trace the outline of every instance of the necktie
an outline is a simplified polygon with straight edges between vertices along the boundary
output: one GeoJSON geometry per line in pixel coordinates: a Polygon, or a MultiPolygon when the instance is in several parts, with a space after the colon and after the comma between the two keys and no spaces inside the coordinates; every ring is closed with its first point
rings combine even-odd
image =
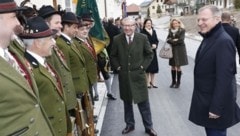
{"type": "Polygon", "coordinates": [[[57,46],[54,46],[53,48],[55,51],[57,55],[63,63],[66,63],[64,55],[62,51],[60,50],[59,49],[57,46]]]}
{"type": "Polygon", "coordinates": [[[130,45],[132,42],[131,36],[128,36],[128,44],[130,45]]]}
{"type": "Polygon", "coordinates": [[[44,63],[44,64],[46,68],[53,78],[56,83],[58,87],[57,91],[62,95],[63,94],[62,90],[61,86],[62,88],[61,82],[59,78],[55,73],[54,69],[53,69],[49,66],[47,62],[44,63]]]}
{"type": "Polygon", "coordinates": [[[92,45],[89,44],[88,40],[85,40],[84,42],[86,46],[90,49],[92,55],[93,55],[96,60],[96,57],[97,59],[95,50],[92,45]]]}
{"type": "Polygon", "coordinates": [[[43,63],[45,64],[46,68],[53,78],[56,79],[55,73],[52,71],[50,67],[47,63],[48,62],[43,63]]]}

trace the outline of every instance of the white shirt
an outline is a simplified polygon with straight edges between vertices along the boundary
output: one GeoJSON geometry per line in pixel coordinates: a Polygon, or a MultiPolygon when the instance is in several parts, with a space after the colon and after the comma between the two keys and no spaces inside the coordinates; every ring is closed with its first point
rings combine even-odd
{"type": "Polygon", "coordinates": [[[29,54],[33,56],[42,66],[46,67],[45,64],[45,58],[42,57],[35,53],[28,50],[26,50],[29,54]]]}
{"type": "Polygon", "coordinates": [[[61,33],[61,35],[63,35],[67,40],[72,41],[70,37],[64,33],[61,33]]]}
{"type": "MultiPolygon", "coordinates": [[[[134,36],[134,32],[130,37],[131,37],[131,41],[133,41],[134,36]]],[[[129,43],[129,36],[127,35],[125,35],[126,38],[128,43],[129,43]]]]}
{"type": "Polygon", "coordinates": [[[0,56],[5,59],[4,56],[4,49],[0,48],[0,56]]]}
{"type": "Polygon", "coordinates": [[[3,59],[4,57],[4,60],[8,61],[7,58],[5,58],[4,54],[7,53],[7,54],[10,58],[11,59],[15,61],[16,61],[14,57],[12,55],[8,50],[8,48],[5,49],[1,48],[0,49],[0,55],[3,59]]]}

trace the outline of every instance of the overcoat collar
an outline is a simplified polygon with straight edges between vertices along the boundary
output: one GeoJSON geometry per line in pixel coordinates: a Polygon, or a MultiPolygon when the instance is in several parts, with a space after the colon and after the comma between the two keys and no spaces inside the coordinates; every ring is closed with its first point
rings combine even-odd
{"type": "Polygon", "coordinates": [[[200,46],[197,52],[196,56],[196,60],[195,61],[197,65],[197,61],[198,63],[199,61],[208,51],[212,46],[221,32],[223,31],[223,27],[222,27],[221,23],[218,23],[211,31],[205,34],[200,33],[200,35],[204,36],[203,37],[203,41],[202,41],[200,46]],[[203,42],[207,42],[204,44],[206,44],[204,48],[202,49],[201,49],[203,44],[205,43],[203,42]]]}

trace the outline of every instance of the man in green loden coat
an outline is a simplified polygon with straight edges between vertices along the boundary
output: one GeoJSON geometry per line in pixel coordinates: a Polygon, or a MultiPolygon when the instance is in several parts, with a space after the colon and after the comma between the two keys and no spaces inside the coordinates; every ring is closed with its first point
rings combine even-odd
{"type": "Polygon", "coordinates": [[[32,74],[29,70],[24,60],[20,54],[16,50],[9,46],[11,37],[13,33],[13,29],[20,24],[17,19],[15,13],[18,9],[16,3],[12,0],[0,0],[0,26],[5,26],[1,28],[0,35],[0,80],[1,84],[0,89],[0,127],[0,136],[12,135],[16,135],[29,136],[35,135],[50,136],[54,135],[49,121],[43,109],[39,99],[38,89],[32,74]]]}
{"type": "Polygon", "coordinates": [[[51,30],[46,23],[42,18],[37,16],[29,19],[28,20],[23,34],[19,35],[23,40],[23,41],[26,46],[26,50],[24,56],[29,63],[29,66],[31,69],[38,87],[39,91],[40,100],[46,113],[57,136],[66,136],[69,132],[71,135],[71,125],[69,117],[67,113],[67,109],[65,103],[65,96],[63,90],[62,84],[60,78],[58,74],[52,66],[46,61],[46,57],[52,55],[52,49],[55,43],[55,41],[52,36],[57,32],[52,30],[51,30]]]}
{"type": "Polygon", "coordinates": [[[123,28],[124,32],[114,37],[113,42],[111,54],[111,63],[113,70],[117,70],[119,73],[119,78],[120,96],[124,103],[124,115],[126,124],[126,128],[122,132],[122,134],[126,134],[134,130],[135,124],[133,112],[133,107],[132,102],[137,103],[142,116],[143,122],[145,128],[145,132],[152,136],[156,136],[157,134],[153,129],[153,125],[152,120],[148,95],[148,91],[146,81],[145,70],[150,63],[153,57],[153,53],[147,38],[145,35],[138,33],[134,32],[136,27],[135,24],[135,19],[128,17],[123,19],[122,24],[123,22],[123,28]]]}
{"type": "MultiPolygon", "coordinates": [[[[64,90],[66,98],[66,102],[67,108],[71,116],[74,116],[77,103],[76,94],[72,78],[71,71],[68,65],[67,64],[65,57],[63,53],[58,47],[56,44],[53,48],[52,55],[47,58],[47,61],[55,68],[59,75],[60,75],[64,90]]],[[[50,29],[54,29],[58,31],[57,32],[56,37],[60,36],[62,27],[61,21],[61,17],[60,12],[55,10],[52,6],[48,5],[49,6],[43,6],[39,9],[38,14],[38,16],[41,16],[46,22],[49,25],[50,29]]]]}

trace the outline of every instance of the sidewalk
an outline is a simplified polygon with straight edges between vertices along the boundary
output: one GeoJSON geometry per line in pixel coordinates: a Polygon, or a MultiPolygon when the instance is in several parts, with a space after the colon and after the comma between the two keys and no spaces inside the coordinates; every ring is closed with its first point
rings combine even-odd
{"type": "Polygon", "coordinates": [[[98,86],[99,100],[97,101],[95,101],[94,110],[94,115],[97,115],[98,117],[98,122],[96,124],[96,129],[100,130],[99,131],[97,135],[95,136],[100,136],[101,130],[102,125],[105,113],[108,100],[108,98],[106,96],[107,93],[105,83],[103,82],[98,82],[98,86]]]}

